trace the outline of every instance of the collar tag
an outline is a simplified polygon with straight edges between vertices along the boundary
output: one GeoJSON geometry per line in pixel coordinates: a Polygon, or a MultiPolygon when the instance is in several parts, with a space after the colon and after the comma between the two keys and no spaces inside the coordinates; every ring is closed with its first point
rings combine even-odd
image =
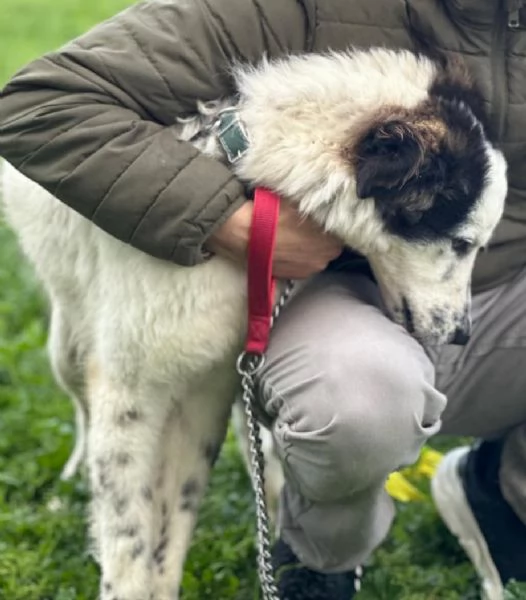
{"type": "Polygon", "coordinates": [[[216,124],[218,140],[224,151],[229,162],[234,163],[242,157],[246,151],[249,144],[247,132],[235,108],[231,108],[223,111],[220,115],[216,124]]]}

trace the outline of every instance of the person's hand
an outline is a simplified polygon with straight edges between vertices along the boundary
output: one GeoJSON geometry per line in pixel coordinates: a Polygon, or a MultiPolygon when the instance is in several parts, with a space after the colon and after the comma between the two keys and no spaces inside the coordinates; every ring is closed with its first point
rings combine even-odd
{"type": "MultiPolygon", "coordinates": [[[[302,217],[294,206],[282,201],[280,207],[280,211],[273,262],[273,273],[275,277],[283,279],[303,279],[324,270],[330,261],[338,257],[343,248],[339,241],[323,231],[321,227],[308,218],[302,217]]],[[[227,257],[236,262],[245,264],[246,260],[253,206],[252,202],[246,202],[223,224],[210,236],[206,243],[207,249],[219,255],[227,257]]]]}

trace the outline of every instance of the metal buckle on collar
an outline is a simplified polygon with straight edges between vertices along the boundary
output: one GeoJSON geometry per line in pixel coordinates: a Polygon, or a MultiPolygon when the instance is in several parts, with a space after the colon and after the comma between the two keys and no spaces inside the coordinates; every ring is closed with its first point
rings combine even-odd
{"type": "Polygon", "coordinates": [[[224,151],[229,162],[234,163],[242,157],[248,148],[249,142],[246,130],[235,108],[230,108],[221,112],[216,123],[217,133],[218,139],[224,151]]]}

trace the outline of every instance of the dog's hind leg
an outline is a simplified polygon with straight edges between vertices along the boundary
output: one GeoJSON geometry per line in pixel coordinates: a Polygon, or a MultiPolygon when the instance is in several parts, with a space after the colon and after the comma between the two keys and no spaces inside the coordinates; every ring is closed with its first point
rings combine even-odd
{"type": "Polygon", "coordinates": [[[79,348],[79,341],[75,333],[75,328],[72,321],[71,311],[54,299],[52,306],[47,348],[53,372],[57,382],[63,390],[71,399],[74,405],[76,425],[75,430],[75,443],[74,448],[61,474],[61,479],[70,479],[77,471],[85,456],[86,436],[86,431],[88,419],[88,408],[84,393],[84,371],[82,354],[79,348]]]}
{"type": "Polygon", "coordinates": [[[101,600],[153,600],[152,563],[154,551],[156,512],[155,484],[159,474],[162,434],[171,406],[170,394],[164,386],[143,383],[130,372],[129,380],[118,379],[109,374],[109,366],[90,360],[86,376],[87,392],[90,408],[90,420],[88,436],[88,462],[93,498],[91,532],[95,546],[94,550],[101,566],[101,600]]]}
{"type": "Polygon", "coordinates": [[[235,388],[232,379],[227,383],[228,376],[224,374],[221,381],[216,380],[214,385],[188,394],[188,398],[175,402],[164,436],[164,470],[158,483],[161,500],[156,543],[153,554],[153,564],[155,583],[154,600],[177,600],[184,564],[194,528],[199,506],[208,482],[210,471],[218,455],[226,433],[235,388]]]}

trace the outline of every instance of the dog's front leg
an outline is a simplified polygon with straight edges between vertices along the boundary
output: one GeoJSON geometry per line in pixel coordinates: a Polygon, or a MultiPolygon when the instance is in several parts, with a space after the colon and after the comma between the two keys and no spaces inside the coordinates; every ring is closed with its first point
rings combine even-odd
{"type": "Polygon", "coordinates": [[[175,400],[163,437],[163,468],[155,492],[159,507],[155,547],[153,556],[154,600],[177,600],[186,556],[190,544],[199,507],[207,485],[211,469],[218,455],[226,433],[236,383],[225,368],[215,377],[209,375],[210,380],[191,390],[186,395],[175,400]]]}
{"type": "Polygon", "coordinates": [[[149,600],[154,598],[152,586],[152,564],[155,522],[154,489],[161,461],[159,450],[161,434],[170,403],[170,397],[159,391],[136,385],[132,388],[115,382],[96,364],[92,363],[88,375],[88,391],[91,410],[91,417],[88,440],[88,463],[93,494],[92,513],[92,532],[101,567],[101,600],[149,600]]]}

